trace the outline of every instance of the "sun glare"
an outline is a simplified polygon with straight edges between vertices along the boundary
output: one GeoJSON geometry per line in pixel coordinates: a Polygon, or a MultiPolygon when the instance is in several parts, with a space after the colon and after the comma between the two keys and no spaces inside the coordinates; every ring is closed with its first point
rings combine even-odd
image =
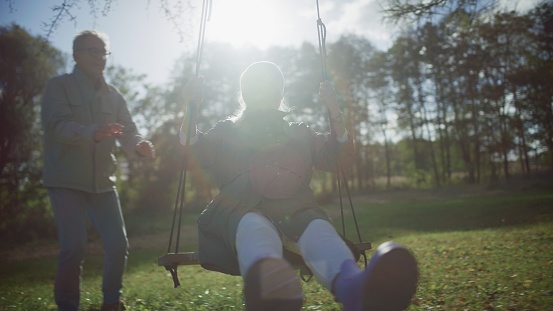
{"type": "Polygon", "coordinates": [[[237,47],[246,46],[251,45],[263,49],[273,45],[277,45],[282,44],[284,37],[288,31],[284,16],[285,11],[279,1],[239,0],[227,1],[214,1],[211,17],[206,29],[206,40],[213,41],[228,42],[237,47]]]}

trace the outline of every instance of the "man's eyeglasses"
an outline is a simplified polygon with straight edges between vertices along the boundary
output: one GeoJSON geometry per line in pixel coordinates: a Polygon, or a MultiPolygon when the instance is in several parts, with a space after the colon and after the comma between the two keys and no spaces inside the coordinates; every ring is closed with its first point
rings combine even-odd
{"type": "Polygon", "coordinates": [[[97,57],[108,58],[111,53],[111,52],[102,49],[92,48],[82,48],[75,51],[82,51],[86,52],[90,55],[94,57],[97,57]]]}

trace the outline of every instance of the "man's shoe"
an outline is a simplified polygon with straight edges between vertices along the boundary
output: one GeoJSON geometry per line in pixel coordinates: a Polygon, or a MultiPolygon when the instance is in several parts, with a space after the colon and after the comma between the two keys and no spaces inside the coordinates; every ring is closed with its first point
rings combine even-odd
{"type": "Polygon", "coordinates": [[[303,302],[302,288],[296,273],[284,259],[266,258],[258,261],[249,269],[244,279],[244,290],[246,310],[251,311],[289,311],[300,310],[303,302]]]}
{"type": "Polygon", "coordinates": [[[127,310],[123,302],[121,301],[114,303],[103,303],[101,308],[100,311],[123,311],[127,310]]]}
{"type": "Polygon", "coordinates": [[[409,250],[398,244],[391,242],[386,242],[379,246],[365,270],[361,271],[353,260],[346,261],[342,265],[340,273],[334,283],[333,292],[338,302],[342,303],[345,311],[396,311],[405,310],[409,305],[416,291],[419,275],[415,258],[409,250]]]}

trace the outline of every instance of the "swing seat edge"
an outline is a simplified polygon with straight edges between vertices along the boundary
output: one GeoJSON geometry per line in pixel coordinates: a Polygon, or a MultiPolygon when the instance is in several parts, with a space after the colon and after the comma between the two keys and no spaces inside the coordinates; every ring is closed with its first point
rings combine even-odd
{"type": "Polygon", "coordinates": [[[371,242],[358,242],[353,244],[360,252],[372,249],[372,245],[371,242]]]}
{"type": "Polygon", "coordinates": [[[168,253],[162,256],[158,257],[158,266],[184,265],[196,265],[200,264],[199,255],[197,252],[181,252],[177,253],[168,253]]]}
{"type": "MultiPolygon", "coordinates": [[[[158,258],[158,266],[184,265],[199,265],[200,263],[199,257],[199,253],[195,252],[180,252],[178,253],[167,253],[159,257],[158,258]]],[[[371,242],[360,242],[358,243],[353,243],[353,246],[360,252],[366,251],[372,248],[371,242]]]]}

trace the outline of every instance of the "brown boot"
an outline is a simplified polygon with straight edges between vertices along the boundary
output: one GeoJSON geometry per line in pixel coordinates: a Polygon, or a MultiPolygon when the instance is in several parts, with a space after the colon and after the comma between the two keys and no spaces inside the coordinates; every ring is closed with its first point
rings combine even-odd
{"type": "Polygon", "coordinates": [[[252,266],[246,275],[245,279],[244,290],[246,310],[251,311],[300,311],[303,301],[302,292],[302,287],[296,274],[284,259],[266,258],[259,261],[252,266]]]}
{"type": "Polygon", "coordinates": [[[361,271],[353,260],[347,260],[342,265],[341,272],[334,281],[333,292],[338,302],[342,303],[344,311],[366,311],[373,310],[400,311],[408,308],[417,289],[419,274],[416,260],[411,251],[401,245],[391,242],[386,242],[379,246],[364,271],[361,271]]]}

